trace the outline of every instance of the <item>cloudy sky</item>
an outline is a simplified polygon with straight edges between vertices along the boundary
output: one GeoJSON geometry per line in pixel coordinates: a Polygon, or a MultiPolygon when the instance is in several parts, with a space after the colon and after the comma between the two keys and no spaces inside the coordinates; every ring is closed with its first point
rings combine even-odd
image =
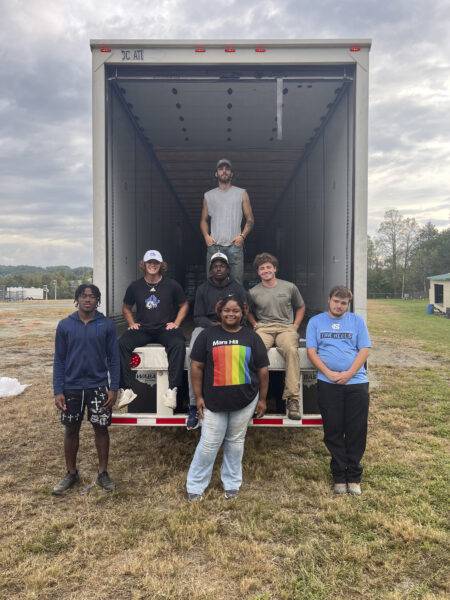
{"type": "Polygon", "coordinates": [[[397,208],[406,216],[413,216],[422,224],[430,220],[440,228],[449,226],[450,208],[450,40],[448,33],[450,6],[449,0],[393,0],[383,3],[378,0],[325,0],[315,3],[298,0],[161,0],[157,1],[47,0],[0,0],[0,15],[2,87],[0,93],[0,264],[67,265],[92,265],[91,118],[91,67],[89,38],[372,38],[370,103],[369,232],[375,232],[386,208],[397,208]]]}

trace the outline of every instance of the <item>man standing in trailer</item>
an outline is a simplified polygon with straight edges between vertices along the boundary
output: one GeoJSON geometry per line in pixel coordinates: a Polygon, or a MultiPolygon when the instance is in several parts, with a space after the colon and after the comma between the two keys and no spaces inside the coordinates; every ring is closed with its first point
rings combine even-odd
{"type": "MultiPolygon", "coordinates": [[[[194,320],[195,328],[191,334],[190,347],[190,351],[192,350],[194,343],[201,331],[208,327],[219,324],[216,310],[216,306],[219,301],[233,294],[247,307],[247,295],[242,285],[230,278],[230,269],[228,259],[226,255],[222,253],[216,253],[211,256],[208,279],[197,289],[194,307],[194,320]]],[[[188,370],[190,403],[187,424],[187,430],[197,429],[199,423],[198,419],[195,395],[192,387],[191,376],[191,369],[188,370]]]]}
{"type": "Polygon", "coordinates": [[[111,410],[116,400],[120,374],[120,365],[118,347],[114,323],[96,310],[101,300],[100,291],[97,286],[89,284],[81,284],[75,292],[75,300],[77,311],[59,322],[56,331],[53,378],[55,406],[61,411],[61,422],[65,427],[64,448],[67,471],[65,476],[53,489],[53,495],[61,495],[80,481],[76,463],[79,444],[79,432],[86,407],[88,419],[93,426],[99,464],[97,484],[107,491],[113,491],[115,486],[107,471],[109,451],[109,438],[108,427],[111,423],[111,410]]]}
{"type": "Polygon", "coordinates": [[[267,349],[275,346],[285,360],[285,387],[283,393],[289,419],[297,420],[301,418],[299,402],[300,394],[300,367],[298,349],[298,329],[303,319],[305,311],[305,304],[296,284],[277,278],[278,260],[272,254],[262,253],[255,257],[254,265],[262,282],[250,289],[250,296],[252,304],[248,319],[262,339],[267,349]]]}
{"type": "Polygon", "coordinates": [[[318,401],[323,420],[324,434],[324,441],[331,455],[330,467],[334,482],[334,493],[339,494],[349,493],[355,495],[361,495],[360,483],[363,469],[360,463],[366,447],[369,400],[368,380],[365,365],[371,344],[366,324],[362,317],[348,311],[352,295],[351,291],[343,286],[335,286],[330,293],[328,303],[328,310],[312,318],[308,323],[306,335],[307,357],[318,370],[318,401]]]}
{"type": "Polygon", "coordinates": [[[137,395],[132,391],[133,377],[129,362],[134,348],[151,343],[158,343],[164,346],[168,357],[168,368],[169,388],[166,393],[164,401],[165,405],[175,409],[177,392],[182,382],[185,356],[185,337],[179,328],[187,314],[189,306],[182,288],[176,281],[165,276],[167,266],[158,250],[148,250],[145,254],[140,266],[144,273],[143,277],[128,286],[123,302],[122,313],[128,325],[128,329],[119,340],[121,364],[121,389],[118,407],[121,407],[133,401],[137,395]],[[131,311],[136,305],[136,319],[131,311]]]}
{"type": "Polygon", "coordinates": [[[212,255],[218,252],[225,254],[229,261],[231,278],[242,284],[243,278],[244,262],[243,249],[245,240],[253,227],[254,219],[248,194],[245,190],[232,185],[233,172],[231,162],[225,158],[221,158],[217,163],[215,176],[218,180],[218,187],[206,192],[204,197],[200,223],[200,228],[205,240],[207,251],[206,269],[208,273],[212,255]],[[245,225],[241,232],[243,216],[245,220],[245,225]]]}

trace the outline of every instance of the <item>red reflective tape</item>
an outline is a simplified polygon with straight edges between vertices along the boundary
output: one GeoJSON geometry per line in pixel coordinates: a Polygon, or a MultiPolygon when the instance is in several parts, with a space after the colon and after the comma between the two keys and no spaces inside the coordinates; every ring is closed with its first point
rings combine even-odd
{"type": "Polygon", "coordinates": [[[156,424],[162,425],[167,424],[167,425],[172,424],[185,424],[186,420],[187,419],[183,417],[181,418],[170,417],[166,418],[156,418],[156,424]]]}
{"type": "Polygon", "coordinates": [[[258,53],[262,53],[266,52],[266,48],[258,47],[256,49],[255,47],[255,52],[258,53]]]}
{"type": "Polygon", "coordinates": [[[225,50],[225,52],[229,53],[233,53],[237,51],[236,50],[234,47],[226,47],[225,50]]]}
{"type": "Polygon", "coordinates": [[[268,419],[260,418],[254,418],[253,421],[252,421],[254,425],[283,425],[283,419],[281,418],[266,418],[268,419]]]}
{"type": "Polygon", "coordinates": [[[303,418],[302,420],[302,424],[307,425],[322,425],[323,423],[322,418],[312,419],[303,418]]]}
{"type": "Polygon", "coordinates": [[[121,417],[112,417],[112,424],[137,424],[137,418],[121,417]]]}
{"type": "Polygon", "coordinates": [[[195,52],[198,53],[202,53],[206,52],[206,49],[201,47],[197,48],[195,48],[195,52]]]}
{"type": "Polygon", "coordinates": [[[100,52],[107,53],[111,52],[111,48],[106,47],[102,47],[101,49],[100,47],[100,52]]]}
{"type": "Polygon", "coordinates": [[[355,46],[350,48],[350,52],[358,52],[362,49],[359,47],[355,46]]]}

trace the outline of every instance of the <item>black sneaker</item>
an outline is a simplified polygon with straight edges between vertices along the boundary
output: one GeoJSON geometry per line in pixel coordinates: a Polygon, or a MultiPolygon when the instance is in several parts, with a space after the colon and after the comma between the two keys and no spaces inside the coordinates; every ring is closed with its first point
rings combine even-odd
{"type": "Polygon", "coordinates": [[[196,406],[190,406],[189,409],[189,413],[186,424],[187,430],[194,430],[199,427],[199,422],[197,414],[197,410],[196,406]]]}
{"type": "Polygon", "coordinates": [[[74,473],[67,473],[63,479],[54,487],[52,491],[52,495],[59,496],[63,495],[64,493],[80,481],[78,470],[74,473]]]}
{"type": "Polygon", "coordinates": [[[228,499],[228,500],[237,498],[238,494],[239,494],[239,490],[225,490],[225,498],[228,499]]]}
{"type": "Polygon", "coordinates": [[[103,471],[103,472],[98,474],[97,479],[97,484],[101,487],[106,491],[110,492],[115,490],[115,484],[111,479],[107,471],[103,471]]]}

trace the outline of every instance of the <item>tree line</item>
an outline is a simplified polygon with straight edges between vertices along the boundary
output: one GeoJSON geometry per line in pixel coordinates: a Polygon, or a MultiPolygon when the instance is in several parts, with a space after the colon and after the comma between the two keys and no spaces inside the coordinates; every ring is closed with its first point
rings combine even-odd
{"type": "Polygon", "coordinates": [[[42,288],[46,285],[49,291],[48,298],[55,298],[55,287],[56,285],[57,298],[73,298],[76,287],[81,283],[92,283],[93,271],[91,267],[82,267],[72,268],[65,266],[38,267],[25,265],[15,266],[4,266],[0,265],[0,286],[15,287],[31,287],[42,288]]]}
{"type": "Polygon", "coordinates": [[[404,297],[408,295],[414,297],[427,296],[429,286],[427,277],[450,272],[450,228],[440,231],[430,222],[421,227],[414,218],[406,218],[396,209],[392,209],[385,212],[383,220],[379,226],[376,235],[372,238],[368,237],[368,297],[383,295],[395,297],[404,297]]]}

